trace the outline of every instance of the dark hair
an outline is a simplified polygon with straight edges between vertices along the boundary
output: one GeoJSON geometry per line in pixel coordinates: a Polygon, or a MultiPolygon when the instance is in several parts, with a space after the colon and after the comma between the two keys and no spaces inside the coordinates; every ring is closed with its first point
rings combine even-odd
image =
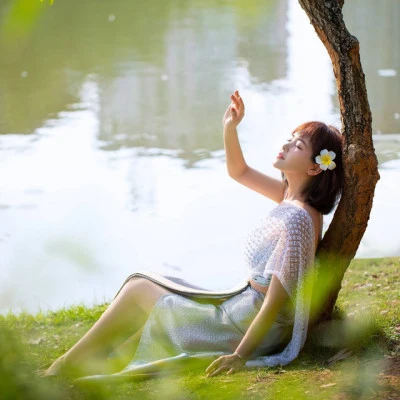
{"type": "Polygon", "coordinates": [[[305,202],[316,209],[323,214],[328,214],[334,207],[340,198],[342,192],[344,179],[342,157],[343,141],[343,137],[336,127],[320,122],[312,121],[298,126],[292,133],[292,135],[297,134],[301,137],[309,139],[312,149],[312,154],[311,159],[315,164],[315,158],[319,155],[321,150],[326,149],[333,152],[337,155],[334,160],[336,167],[332,170],[323,171],[311,179],[309,183],[301,193],[305,198],[305,202]]]}

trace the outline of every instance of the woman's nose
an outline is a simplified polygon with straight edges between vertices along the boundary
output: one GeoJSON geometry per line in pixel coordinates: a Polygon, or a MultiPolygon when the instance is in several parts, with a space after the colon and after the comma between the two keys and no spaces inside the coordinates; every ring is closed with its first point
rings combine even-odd
{"type": "Polygon", "coordinates": [[[283,150],[286,151],[287,151],[289,147],[289,143],[285,143],[282,147],[283,150]]]}

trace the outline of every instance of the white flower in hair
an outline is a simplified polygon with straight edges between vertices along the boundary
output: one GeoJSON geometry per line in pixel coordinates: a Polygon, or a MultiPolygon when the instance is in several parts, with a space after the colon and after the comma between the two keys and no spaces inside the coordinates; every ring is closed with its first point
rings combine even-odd
{"type": "Polygon", "coordinates": [[[321,169],[325,171],[326,169],[332,170],[336,167],[336,163],[333,160],[335,159],[336,155],[333,151],[329,151],[326,149],[322,150],[321,149],[320,155],[315,158],[316,163],[318,163],[321,169]]]}

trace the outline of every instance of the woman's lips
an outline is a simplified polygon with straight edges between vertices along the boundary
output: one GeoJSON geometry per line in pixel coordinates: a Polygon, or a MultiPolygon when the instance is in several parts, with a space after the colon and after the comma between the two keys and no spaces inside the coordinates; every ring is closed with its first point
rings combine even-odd
{"type": "Polygon", "coordinates": [[[284,159],[283,154],[281,153],[279,153],[277,157],[279,159],[284,159]]]}

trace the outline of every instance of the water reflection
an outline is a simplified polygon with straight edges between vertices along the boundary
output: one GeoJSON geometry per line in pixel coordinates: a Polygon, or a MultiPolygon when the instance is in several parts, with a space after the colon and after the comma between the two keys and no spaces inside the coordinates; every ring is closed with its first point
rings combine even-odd
{"type": "Polygon", "coordinates": [[[164,47],[161,52],[161,59],[158,65],[150,63],[132,63],[121,66],[118,74],[111,81],[101,82],[101,105],[99,138],[106,143],[101,149],[113,150],[123,147],[162,148],[177,150],[180,158],[188,160],[187,166],[193,166],[197,160],[209,157],[211,152],[221,148],[220,124],[221,114],[227,104],[227,93],[235,86],[238,75],[238,66],[244,63],[250,72],[253,68],[259,73],[253,77],[259,82],[266,82],[285,73],[280,67],[284,65],[285,55],[284,47],[278,52],[274,47],[254,62],[247,63],[247,54],[258,52],[261,45],[265,45],[265,41],[259,38],[271,37],[268,32],[274,32],[274,26],[279,34],[278,44],[284,43],[284,7],[277,2],[271,2],[267,5],[258,2],[254,10],[247,12],[244,27],[239,18],[238,9],[234,6],[198,8],[199,4],[195,2],[190,8],[178,9],[176,3],[172,6],[167,30],[163,39],[164,47]],[[262,70],[259,65],[269,66],[262,70]]]}
{"type": "MultiPolygon", "coordinates": [[[[53,308],[82,301],[89,304],[111,298],[124,278],[135,269],[149,269],[168,274],[175,274],[213,289],[223,289],[236,283],[245,273],[241,251],[244,235],[273,205],[229,180],[226,174],[221,129],[221,119],[230,91],[238,87],[246,101],[247,111],[239,132],[249,164],[272,175],[280,176],[271,166],[279,147],[293,128],[306,119],[319,119],[338,124],[339,120],[330,61],[297,1],[231,1],[177,0],[142,2],[123,0],[104,2],[70,0],[43,9],[37,24],[25,39],[1,49],[5,57],[0,58],[0,164],[7,173],[0,174],[0,247],[4,268],[0,269],[0,313],[8,308],[53,308]]],[[[397,135],[380,135],[375,141],[382,170],[369,229],[360,248],[359,256],[400,255],[397,240],[388,240],[383,221],[396,219],[399,196],[392,196],[399,173],[400,148],[397,135]]],[[[382,98],[386,92],[391,106],[382,108],[383,121],[400,104],[397,91],[373,83],[368,89],[371,98],[382,98]]],[[[398,68],[396,61],[368,66],[375,54],[364,53],[366,68],[398,68]]],[[[0,17],[4,23],[12,0],[0,4],[0,17]]],[[[384,133],[391,130],[374,116],[375,127],[384,133]]],[[[362,42],[368,42],[367,31],[352,29],[362,42]]],[[[400,80],[398,75],[382,78],[396,86],[400,80]]],[[[370,1],[368,13],[378,7],[370,1]]],[[[348,4],[349,19],[355,13],[348,4]]]]}
{"type": "Polygon", "coordinates": [[[30,133],[42,125],[45,119],[56,116],[59,111],[71,109],[79,100],[79,91],[88,73],[95,73],[100,92],[99,135],[103,150],[114,150],[127,147],[152,147],[178,150],[181,158],[206,158],[213,150],[221,149],[220,127],[221,111],[225,108],[227,95],[236,84],[238,65],[244,64],[256,81],[262,83],[284,76],[286,31],[285,27],[286,3],[275,1],[268,2],[254,1],[244,7],[240,2],[216,4],[202,1],[157,1],[151,6],[147,3],[117,0],[111,4],[92,1],[82,4],[76,0],[46,9],[31,36],[16,50],[2,58],[0,84],[3,101],[1,133],[30,133]],[[258,54],[257,58],[248,61],[251,54],[258,54]],[[200,157],[198,149],[207,149],[200,157]]]}

